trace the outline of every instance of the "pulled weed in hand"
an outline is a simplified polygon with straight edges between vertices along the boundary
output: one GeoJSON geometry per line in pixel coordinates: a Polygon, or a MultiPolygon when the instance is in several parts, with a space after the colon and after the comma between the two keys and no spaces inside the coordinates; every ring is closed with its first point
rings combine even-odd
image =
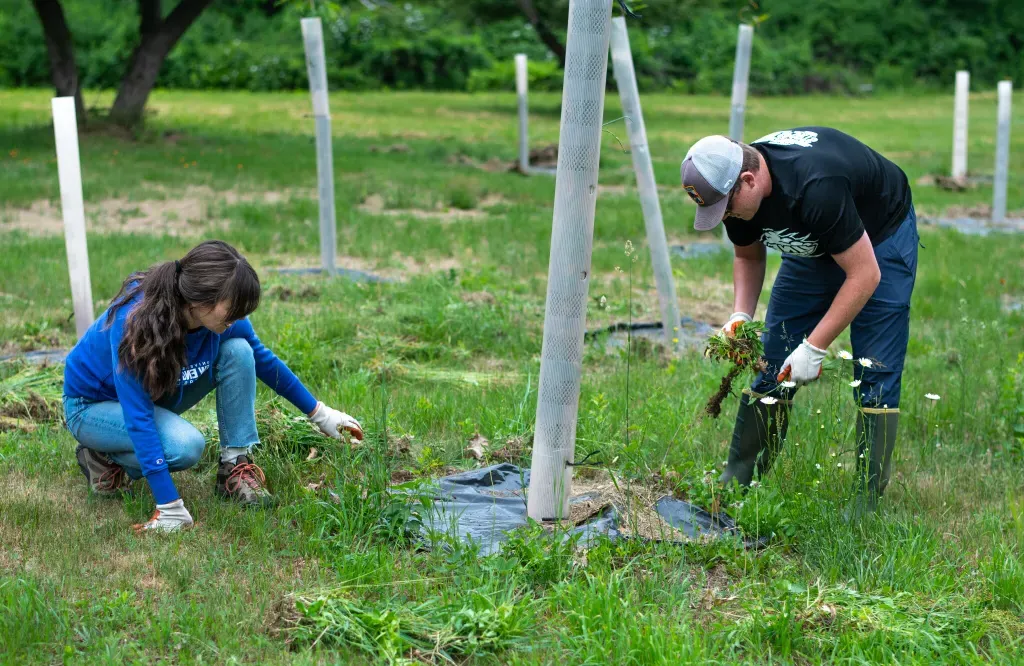
{"type": "Polygon", "coordinates": [[[751,369],[755,372],[762,372],[766,367],[762,357],[764,349],[760,337],[765,325],[761,322],[740,323],[736,329],[735,336],[727,336],[721,331],[709,338],[704,355],[716,361],[728,361],[733,365],[722,379],[719,389],[709,399],[704,411],[713,418],[717,418],[721,412],[721,405],[725,398],[732,393],[733,381],[746,369],[751,369]]]}

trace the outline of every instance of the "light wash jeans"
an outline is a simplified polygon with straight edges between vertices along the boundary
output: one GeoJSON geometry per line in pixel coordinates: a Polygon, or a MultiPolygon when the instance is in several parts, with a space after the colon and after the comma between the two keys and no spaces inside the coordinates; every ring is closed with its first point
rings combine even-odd
{"type": "MultiPolygon", "coordinates": [[[[255,416],[256,378],[253,350],[246,340],[235,338],[222,341],[214,366],[180,393],[176,392],[155,403],[154,418],[157,430],[164,449],[164,457],[171,472],[187,469],[198,463],[205,446],[205,440],[201,432],[179,415],[194,406],[211,391],[216,390],[216,404],[221,447],[250,448],[259,444],[255,416]]],[[[69,430],[76,440],[85,447],[107,454],[114,462],[122,466],[131,478],[138,479],[143,474],[127,431],[121,406],[117,401],[92,401],[64,396],[65,419],[69,430]]]]}

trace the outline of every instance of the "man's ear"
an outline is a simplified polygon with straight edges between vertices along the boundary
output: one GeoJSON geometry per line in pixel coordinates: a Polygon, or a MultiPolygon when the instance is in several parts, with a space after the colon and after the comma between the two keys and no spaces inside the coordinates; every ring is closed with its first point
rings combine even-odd
{"type": "Polygon", "coordinates": [[[743,182],[748,186],[753,186],[756,182],[756,175],[751,171],[746,171],[741,173],[739,178],[743,182]]]}

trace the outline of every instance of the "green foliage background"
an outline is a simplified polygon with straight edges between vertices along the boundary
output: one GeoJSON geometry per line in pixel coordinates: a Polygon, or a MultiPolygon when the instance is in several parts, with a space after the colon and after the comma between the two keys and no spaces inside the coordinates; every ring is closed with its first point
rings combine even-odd
{"type": "MultiPolygon", "coordinates": [[[[736,1],[653,0],[644,4],[641,21],[630,20],[631,42],[642,89],[703,93],[730,91],[737,22],[758,21],[750,88],[754,95],[793,94],[819,91],[856,92],[869,82],[876,91],[950,86],[955,69],[970,69],[975,89],[992,87],[997,79],[1024,79],[1024,14],[1015,0],[766,0],[758,5],[736,1]]],[[[318,2],[315,10],[325,21],[330,83],[333,90],[404,89],[470,91],[512,88],[512,54],[523,51],[531,57],[533,89],[559,90],[562,82],[558,63],[513,2],[477,0],[383,3],[375,9],[344,0],[334,3],[318,2]]],[[[160,75],[158,87],[266,91],[305,88],[306,76],[298,19],[314,13],[307,1],[280,5],[264,0],[221,0],[208,9],[171,52],[160,75]]],[[[109,0],[64,0],[63,5],[73,34],[82,80],[86,88],[116,89],[138,35],[136,3],[109,0]]],[[[0,0],[0,87],[50,86],[48,59],[38,20],[28,0],[0,0]]],[[[550,27],[563,39],[568,0],[535,2],[550,27]]]]}

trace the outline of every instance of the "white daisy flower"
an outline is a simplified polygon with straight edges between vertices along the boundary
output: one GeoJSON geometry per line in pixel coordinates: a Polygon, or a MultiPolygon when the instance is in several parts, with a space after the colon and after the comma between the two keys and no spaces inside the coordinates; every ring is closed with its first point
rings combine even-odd
{"type": "Polygon", "coordinates": [[[765,396],[760,399],[760,402],[767,405],[772,405],[777,403],[778,399],[774,397],[770,396],[765,396]]]}
{"type": "Polygon", "coordinates": [[[816,469],[819,470],[821,469],[821,467],[820,463],[816,463],[815,466],[816,469]]]}
{"type": "Polygon", "coordinates": [[[840,462],[841,463],[837,463],[837,468],[842,468],[843,464],[840,462]]]}
{"type": "Polygon", "coordinates": [[[853,358],[852,354],[848,351],[844,350],[840,350],[838,353],[839,357],[844,360],[852,360],[853,358]]]}
{"type": "Polygon", "coordinates": [[[858,358],[858,363],[862,366],[867,368],[871,368],[873,366],[873,362],[868,358],[858,358]]]}
{"type": "Polygon", "coordinates": [[[856,388],[860,386],[862,382],[861,380],[854,380],[849,383],[850,387],[856,388]]]}
{"type": "Polygon", "coordinates": [[[941,396],[937,394],[931,393],[926,393],[924,397],[929,400],[933,401],[937,401],[941,399],[941,396]]]}
{"type": "Polygon", "coordinates": [[[781,382],[780,386],[784,388],[792,388],[796,387],[796,382],[792,381],[783,381],[785,382],[781,382]]]}

